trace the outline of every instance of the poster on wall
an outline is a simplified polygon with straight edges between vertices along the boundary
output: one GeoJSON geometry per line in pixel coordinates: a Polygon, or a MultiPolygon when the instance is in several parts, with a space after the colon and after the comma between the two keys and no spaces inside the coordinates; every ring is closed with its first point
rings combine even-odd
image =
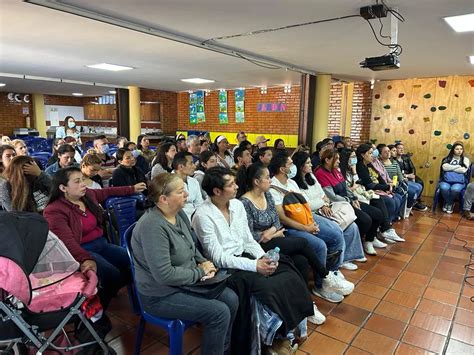
{"type": "Polygon", "coordinates": [[[244,110],[245,90],[243,89],[238,89],[236,90],[235,91],[235,119],[237,123],[241,123],[245,122],[244,110]]]}
{"type": "Polygon", "coordinates": [[[204,91],[197,91],[196,94],[196,103],[197,117],[197,121],[198,123],[205,122],[205,114],[204,99],[205,95],[204,91]]]}
{"type": "Polygon", "coordinates": [[[223,90],[219,90],[219,123],[222,124],[227,124],[228,122],[227,103],[227,91],[223,90]]]}
{"type": "Polygon", "coordinates": [[[198,123],[197,114],[197,97],[196,93],[190,93],[189,98],[189,113],[190,123],[192,124],[196,124],[198,123]]]}

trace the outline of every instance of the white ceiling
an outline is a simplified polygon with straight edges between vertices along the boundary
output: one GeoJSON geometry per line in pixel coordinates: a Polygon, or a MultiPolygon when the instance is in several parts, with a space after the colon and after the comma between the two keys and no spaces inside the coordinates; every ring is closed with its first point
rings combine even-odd
{"type": "MultiPolygon", "coordinates": [[[[299,84],[300,74],[291,71],[265,69],[243,60],[195,47],[70,14],[15,0],[1,0],[0,5],[0,72],[103,83],[113,86],[137,85],[141,87],[176,91],[204,88],[209,89],[299,84]],[[104,62],[132,66],[137,70],[119,72],[109,72],[86,68],[85,65],[104,62]],[[197,77],[217,80],[214,84],[204,86],[184,83],[178,79],[197,77]]],[[[359,62],[367,57],[385,54],[387,50],[376,43],[366,22],[360,17],[251,36],[222,40],[217,43],[285,62],[317,72],[332,73],[335,78],[354,80],[387,79],[463,74],[474,74],[474,66],[469,64],[467,57],[474,54],[474,33],[456,34],[441,18],[445,16],[474,12],[474,0],[386,0],[390,6],[396,6],[407,21],[399,25],[399,42],[405,49],[401,57],[401,70],[376,72],[359,68],[359,62]]],[[[61,2],[74,5],[128,21],[160,28],[202,40],[222,36],[334,17],[357,14],[361,6],[374,4],[376,0],[258,0],[223,1],[209,0],[134,0],[67,0],[61,2]]],[[[27,91],[41,90],[45,93],[67,94],[80,89],[58,83],[37,82],[27,91]]],[[[6,86],[1,91],[25,91],[6,86]]],[[[93,90],[100,88],[89,87],[90,95],[100,95],[93,90]]],[[[29,80],[15,85],[28,88],[29,80]]],[[[389,27],[388,19],[384,19],[385,29],[389,27]]],[[[379,22],[373,21],[374,26],[378,30],[379,22]]],[[[0,76],[0,82],[7,80],[0,76]]]]}

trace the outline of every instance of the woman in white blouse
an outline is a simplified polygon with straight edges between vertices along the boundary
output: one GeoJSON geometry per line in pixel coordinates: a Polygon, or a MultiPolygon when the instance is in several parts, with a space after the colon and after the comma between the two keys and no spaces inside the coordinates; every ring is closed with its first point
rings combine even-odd
{"type": "Polygon", "coordinates": [[[237,187],[234,177],[230,169],[219,167],[215,167],[207,170],[202,185],[209,197],[196,211],[192,223],[204,250],[205,255],[219,268],[228,268],[232,274],[228,284],[239,294],[239,310],[234,324],[233,345],[239,344],[239,353],[249,353],[250,345],[250,298],[247,294],[252,294],[257,300],[279,316],[282,322],[278,332],[283,338],[274,341],[272,346],[273,350],[284,348],[294,350],[288,339],[283,337],[307,317],[313,315],[313,303],[305,282],[290,259],[284,255],[280,255],[280,261],[276,263],[266,257],[265,252],[253,237],[248,225],[247,215],[243,203],[236,199],[237,187]]]}

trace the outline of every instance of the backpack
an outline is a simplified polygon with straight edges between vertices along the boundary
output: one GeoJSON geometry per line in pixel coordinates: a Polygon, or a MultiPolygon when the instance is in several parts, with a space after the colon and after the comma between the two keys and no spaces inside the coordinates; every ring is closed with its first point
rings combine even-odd
{"type": "Polygon", "coordinates": [[[282,207],[286,216],[295,221],[301,224],[306,225],[314,224],[314,220],[310,206],[306,199],[302,194],[295,192],[291,192],[284,189],[275,185],[271,185],[271,187],[284,195],[282,207]]]}

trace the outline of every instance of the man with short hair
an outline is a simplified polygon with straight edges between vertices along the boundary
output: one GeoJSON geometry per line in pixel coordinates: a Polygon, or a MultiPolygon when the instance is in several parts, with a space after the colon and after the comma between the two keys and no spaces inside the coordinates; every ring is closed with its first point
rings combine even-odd
{"type": "Polygon", "coordinates": [[[172,164],[173,172],[177,175],[184,181],[185,189],[188,194],[187,200],[185,205],[183,209],[190,221],[195,209],[203,203],[201,188],[199,183],[196,179],[192,177],[194,173],[195,169],[195,165],[192,160],[192,154],[188,152],[178,152],[173,159],[172,164]]]}
{"type": "Polygon", "coordinates": [[[193,163],[195,163],[199,160],[199,156],[201,148],[200,142],[198,136],[194,135],[189,135],[186,140],[186,143],[187,151],[192,154],[193,163]]]}
{"type": "Polygon", "coordinates": [[[257,148],[262,148],[267,147],[267,142],[271,139],[266,139],[265,136],[261,135],[262,136],[257,136],[256,139],[255,144],[257,148]]]}
{"type": "Polygon", "coordinates": [[[237,139],[237,143],[233,149],[232,152],[233,155],[235,156],[234,152],[239,146],[242,142],[247,140],[247,136],[244,131],[239,131],[241,132],[238,132],[236,137],[237,139]]]}
{"type": "Polygon", "coordinates": [[[259,149],[258,148],[255,159],[256,162],[260,162],[266,167],[268,167],[273,156],[273,153],[271,148],[269,147],[264,147],[259,149]]]}
{"type": "Polygon", "coordinates": [[[316,144],[316,150],[313,154],[311,158],[311,161],[313,168],[317,168],[319,165],[320,161],[320,157],[323,151],[327,150],[328,149],[334,149],[334,144],[333,140],[329,138],[326,138],[316,144]]]}
{"type": "Polygon", "coordinates": [[[108,154],[110,150],[109,142],[105,135],[99,135],[93,140],[94,149],[101,160],[102,161],[101,165],[101,169],[98,174],[103,180],[104,187],[108,187],[112,174],[116,167],[117,163],[116,159],[108,154]]]}
{"type": "Polygon", "coordinates": [[[176,136],[176,141],[177,151],[179,152],[183,152],[187,151],[186,142],[186,138],[184,134],[181,133],[176,136]]]}
{"type": "Polygon", "coordinates": [[[396,159],[405,178],[407,178],[408,188],[411,193],[416,194],[417,198],[417,202],[413,205],[413,209],[420,211],[425,211],[429,208],[422,202],[421,197],[422,192],[424,187],[424,183],[416,174],[416,169],[413,163],[409,154],[405,154],[404,149],[403,143],[399,142],[395,144],[397,151],[397,157],[396,159]]]}
{"type": "Polygon", "coordinates": [[[237,147],[235,150],[234,155],[234,159],[235,165],[230,169],[236,174],[239,169],[239,168],[243,166],[247,168],[252,164],[252,158],[250,153],[248,150],[241,147],[237,147]]]}

